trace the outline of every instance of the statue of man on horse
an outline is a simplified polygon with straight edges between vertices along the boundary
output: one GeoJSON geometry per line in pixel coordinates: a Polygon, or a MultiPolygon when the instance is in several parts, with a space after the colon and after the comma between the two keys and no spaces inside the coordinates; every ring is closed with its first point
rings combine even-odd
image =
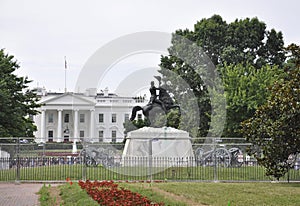
{"type": "Polygon", "coordinates": [[[134,120],[138,111],[142,110],[143,114],[150,122],[151,126],[153,126],[152,124],[154,120],[153,117],[157,116],[158,115],[166,115],[172,109],[178,109],[180,115],[180,106],[175,104],[173,100],[169,94],[165,89],[161,87],[161,77],[159,76],[155,76],[159,83],[159,87],[155,87],[154,82],[155,81],[151,81],[149,90],[151,95],[150,100],[147,105],[143,106],[144,107],[138,106],[133,107],[132,112],[130,119],[132,121],[134,120]]]}
{"type": "Polygon", "coordinates": [[[161,101],[159,97],[160,92],[164,89],[160,88],[156,88],[154,84],[154,80],[153,82],[152,80],[150,84],[151,86],[149,90],[151,95],[150,100],[148,104],[149,105],[154,105],[152,104],[156,103],[160,104],[162,108],[165,113],[167,112],[164,102],[161,101]]]}

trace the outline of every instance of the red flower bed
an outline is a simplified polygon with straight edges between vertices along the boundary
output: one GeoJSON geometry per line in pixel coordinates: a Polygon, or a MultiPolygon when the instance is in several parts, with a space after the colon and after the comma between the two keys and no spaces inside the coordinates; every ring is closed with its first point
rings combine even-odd
{"type": "Polygon", "coordinates": [[[119,189],[117,184],[116,184],[112,181],[101,181],[103,182],[97,181],[92,182],[88,180],[86,182],[82,181],[79,181],[79,186],[83,189],[85,189],[90,196],[101,205],[106,206],[133,206],[131,205],[140,206],[162,206],[165,204],[161,203],[154,203],[145,197],[144,197],[138,193],[131,192],[130,190],[125,190],[127,189],[121,188],[119,189]]]}

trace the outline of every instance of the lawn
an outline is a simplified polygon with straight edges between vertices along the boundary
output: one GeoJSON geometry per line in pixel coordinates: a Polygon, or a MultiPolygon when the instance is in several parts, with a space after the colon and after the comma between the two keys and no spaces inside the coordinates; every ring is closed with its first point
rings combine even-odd
{"type": "Polygon", "coordinates": [[[280,206],[285,205],[299,205],[300,201],[300,184],[298,183],[228,183],[188,183],[186,182],[178,183],[165,183],[153,184],[152,187],[161,189],[168,192],[185,197],[186,199],[190,199],[198,203],[206,205],[214,205],[218,206],[223,205],[227,205],[229,201],[233,205],[276,205],[280,206]]]}
{"type": "MultiPolygon", "coordinates": [[[[156,202],[164,202],[168,205],[210,205],[214,206],[231,205],[241,205],[245,206],[250,205],[266,205],[279,206],[299,205],[300,199],[300,183],[218,183],[190,182],[168,182],[166,183],[119,183],[119,187],[124,187],[134,192],[137,192],[156,202]]],[[[61,205],[82,205],[83,202],[86,205],[96,205],[90,197],[75,183],[73,185],[65,184],[57,188],[60,192],[57,193],[60,197],[49,196],[49,192],[50,186],[43,187],[40,194],[46,194],[46,197],[40,198],[42,205],[50,205],[55,200],[61,198],[61,205]]]]}
{"type": "Polygon", "coordinates": [[[67,206],[83,206],[81,205],[90,206],[98,206],[97,202],[90,198],[86,192],[80,188],[78,184],[73,184],[72,186],[68,184],[58,186],[44,185],[39,192],[40,197],[39,200],[41,204],[39,205],[44,206],[62,205],[67,206]]]}

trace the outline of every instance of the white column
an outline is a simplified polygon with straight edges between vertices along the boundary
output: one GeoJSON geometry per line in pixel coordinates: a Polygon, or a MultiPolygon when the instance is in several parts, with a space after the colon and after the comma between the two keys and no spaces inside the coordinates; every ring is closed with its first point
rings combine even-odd
{"type": "Polygon", "coordinates": [[[74,142],[79,140],[78,135],[78,109],[75,109],[74,112],[74,142]]]}
{"type": "Polygon", "coordinates": [[[45,112],[47,111],[43,109],[41,115],[41,132],[40,136],[41,138],[41,142],[46,142],[46,135],[45,137],[46,129],[46,117],[45,112]]]}
{"type": "Polygon", "coordinates": [[[89,135],[92,142],[94,140],[91,138],[95,138],[94,133],[94,129],[95,123],[94,119],[95,121],[95,117],[94,114],[95,116],[94,111],[96,110],[92,109],[90,111],[90,135],[89,135]]]}
{"type": "Polygon", "coordinates": [[[60,109],[58,110],[58,114],[57,129],[57,142],[61,142],[62,140],[62,109],[60,109]]]}

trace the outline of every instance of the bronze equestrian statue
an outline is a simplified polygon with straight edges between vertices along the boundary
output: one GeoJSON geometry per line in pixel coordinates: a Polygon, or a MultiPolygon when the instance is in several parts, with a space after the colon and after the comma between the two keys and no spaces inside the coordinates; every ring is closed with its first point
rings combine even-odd
{"type": "Polygon", "coordinates": [[[179,111],[179,116],[180,114],[180,106],[175,104],[173,100],[168,93],[164,88],[160,87],[161,79],[159,76],[154,77],[157,78],[159,82],[159,88],[155,87],[154,82],[155,81],[151,81],[151,86],[149,90],[151,95],[150,100],[147,105],[143,106],[144,107],[138,106],[133,107],[132,112],[130,119],[130,122],[134,120],[138,111],[142,110],[144,116],[149,120],[151,125],[151,116],[156,115],[155,113],[162,113],[166,114],[172,110],[170,109],[178,109],[179,111]]]}

